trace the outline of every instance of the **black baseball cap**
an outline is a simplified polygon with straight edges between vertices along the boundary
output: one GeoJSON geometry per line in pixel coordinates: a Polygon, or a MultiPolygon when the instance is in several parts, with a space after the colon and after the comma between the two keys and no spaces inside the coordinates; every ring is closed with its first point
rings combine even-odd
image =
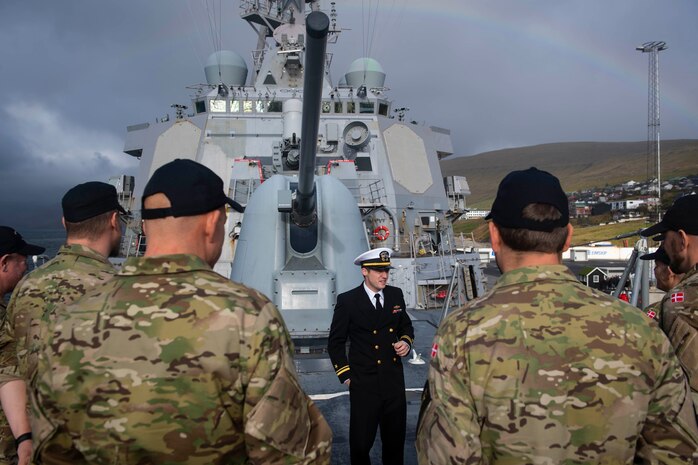
{"type": "Polygon", "coordinates": [[[0,226],[0,256],[15,253],[25,256],[37,255],[42,254],[45,250],[45,248],[40,246],[29,244],[23,240],[22,236],[12,228],[7,226],[0,226]]]}
{"type": "Polygon", "coordinates": [[[666,251],[663,246],[659,246],[654,252],[645,254],[640,257],[640,259],[645,260],[653,260],[658,261],[667,265],[670,265],[671,261],[666,251]]]}
{"type": "Polygon", "coordinates": [[[177,159],[162,166],[155,171],[145,187],[142,198],[142,206],[141,215],[142,219],[157,219],[171,216],[175,217],[194,216],[207,213],[227,204],[239,212],[244,212],[244,208],[238,203],[226,196],[222,179],[207,167],[197,162],[186,159],[177,159]],[[145,209],[144,202],[146,198],[157,193],[163,193],[170,202],[170,208],[145,209]]]}
{"type": "Polygon", "coordinates": [[[681,197],[675,200],[674,204],[667,210],[663,219],[658,223],[642,231],[641,235],[645,237],[653,236],[657,234],[663,234],[668,231],[675,231],[682,230],[691,235],[698,235],[698,195],[693,194],[681,197]]]}
{"type": "Polygon", "coordinates": [[[77,185],[66,192],[62,199],[63,218],[67,221],[73,223],[78,223],[110,211],[118,211],[126,215],[126,212],[119,203],[116,189],[113,185],[102,182],[93,181],[77,185]]]}
{"type": "Polygon", "coordinates": [[[526,170],[514,171],[505,176],[499,185],[496,197],[490,212],[486,217],[487,220],[492,220],[499,226],[509,228],[551,232],[556,228],[566,226],[569,222],[569,212],[568,199],[557,178],[548,172],[532,167],[526,170]],[[560,211],[561,217],[556,220],[537,221],[523,218],[523,211],[526,206],[534,203],[539,203],[551,205],[560,211]]]}

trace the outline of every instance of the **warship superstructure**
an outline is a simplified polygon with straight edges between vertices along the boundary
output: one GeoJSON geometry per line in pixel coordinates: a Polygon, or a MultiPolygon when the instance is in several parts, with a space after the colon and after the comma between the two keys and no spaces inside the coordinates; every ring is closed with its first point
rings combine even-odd
{"type": "MultiPolygon", "coordinates": [[[[235,52],[219,50],[210,55],[205,68],[206,83],[192,86],[191,106],[173,105],[175,117],[128,126],[124,152],[141,160],[133,191],[132,206],[139,206],[145,182],[158,167],[176,158],[194,159],[213,169],[223,180],[231,198],[247,208],[243,214],[230,210],[227,223],[228,240],[215,270],[264,293],[278,306],[294,339],[323,338],[328,334],[336,295],[356,286],[362,278],[352,259],[370,247],[390,247],[393,251],[391,283],[402,288],[409,309],[438,309],[460,304],[484,292],[479,255],[457,249],[452,222],[465,212],[464,196],[469,192],[464,177],[443,178],[438,160],[454,152],[449,130],[405,121],[405,108],[395,108],[387,95],[386,74],[377,60],[366,57],[357,58],[335,84],[330,77],[331,54],[322,49],[319,60],[320,78],[308,84],[306,73],[310,71],[306,17],[312,11],[324,11],[328,17],[327,41],[334,44],[340,35],[335,2],[324,5],[316,0],[241,0],[241,16],[258,35],[249,68],[244,58],[235,52]],[[314,93],[317,105],[305,101],[314,93]]],[[[143,252],[137,209],[124,247],[127,254],[143,252]]]]}

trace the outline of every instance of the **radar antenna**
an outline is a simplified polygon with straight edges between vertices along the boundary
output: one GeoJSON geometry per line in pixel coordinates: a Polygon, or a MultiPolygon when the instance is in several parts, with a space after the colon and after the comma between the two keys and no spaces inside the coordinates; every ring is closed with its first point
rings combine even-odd
{"type": "Polygon", "coordinates": [[[172,104],[171,107],[175,109],[176,115],[176,120],[182,120],[184,117],[184,110],[188,109],[188,107],[184,105],[178,104],[172,104]]]}
{"type": "Polygon", "coordinates": [[[409,108],[405,107],[401,107],[400,108],[396,108],[395,107],[394,112],[396,112],[398,116],[398,121],[404,121],[405,116],[409,108]]]}

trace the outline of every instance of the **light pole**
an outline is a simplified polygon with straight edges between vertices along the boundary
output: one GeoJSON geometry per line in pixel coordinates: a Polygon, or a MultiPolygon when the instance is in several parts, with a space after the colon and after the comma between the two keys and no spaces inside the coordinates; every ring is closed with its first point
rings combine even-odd
{"type": "Polygon", "coordinates": [[[659,71],[658,56],[659,52],[667,49],[666,43],[662,41],[646,42],[641,46],[635,48],[643,53],[649,53],[649,58],[648,79],[649,83],[648,106],[648,129],[647,148],[648,158],[656,164],[657,190],[657,205],[656,212],[658,221],[661,220],[661,170],[660,147],[660,106],[659,83],[659,71]]]}

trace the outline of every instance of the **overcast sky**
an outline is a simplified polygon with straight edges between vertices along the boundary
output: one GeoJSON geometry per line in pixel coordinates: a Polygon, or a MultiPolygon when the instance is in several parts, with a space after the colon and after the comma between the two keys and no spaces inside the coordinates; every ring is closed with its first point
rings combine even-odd
{"type": "MultiPolygon", "coordinates": [[[[564,141],[645,141],[647,133],[648,56],[634,50],[645,41],[666,40],[669,49],[660,54],[662,139],[698,138],[698,2],[694,0],[477,0],[337,0],[338,24],[346,29],[328,51],[334,53],[332,76],[336,83],[352,61],[366,53],[383,64],[394,105],[409,107],[408,119],[451,129],[456,154],[470,155],[494,149],[564,141]]],[[[64,0],[58,1],[0,0],[0,223],[22,228],[60,225],[59,200],[68,187],[89,180],[104,180],[121,173],[135,174],[135,160],[122,153],[126,125],[150,121],[169,112],[171,103],[189,104],[189,85],[205,82],[203,64],[215,48],[208,16],[221,11],[220,31],[222,48],[240,52],[251,69],[250,51],[256,46],[256,35],[239,16],[239,2],[214,0],[64,0]]]]}

